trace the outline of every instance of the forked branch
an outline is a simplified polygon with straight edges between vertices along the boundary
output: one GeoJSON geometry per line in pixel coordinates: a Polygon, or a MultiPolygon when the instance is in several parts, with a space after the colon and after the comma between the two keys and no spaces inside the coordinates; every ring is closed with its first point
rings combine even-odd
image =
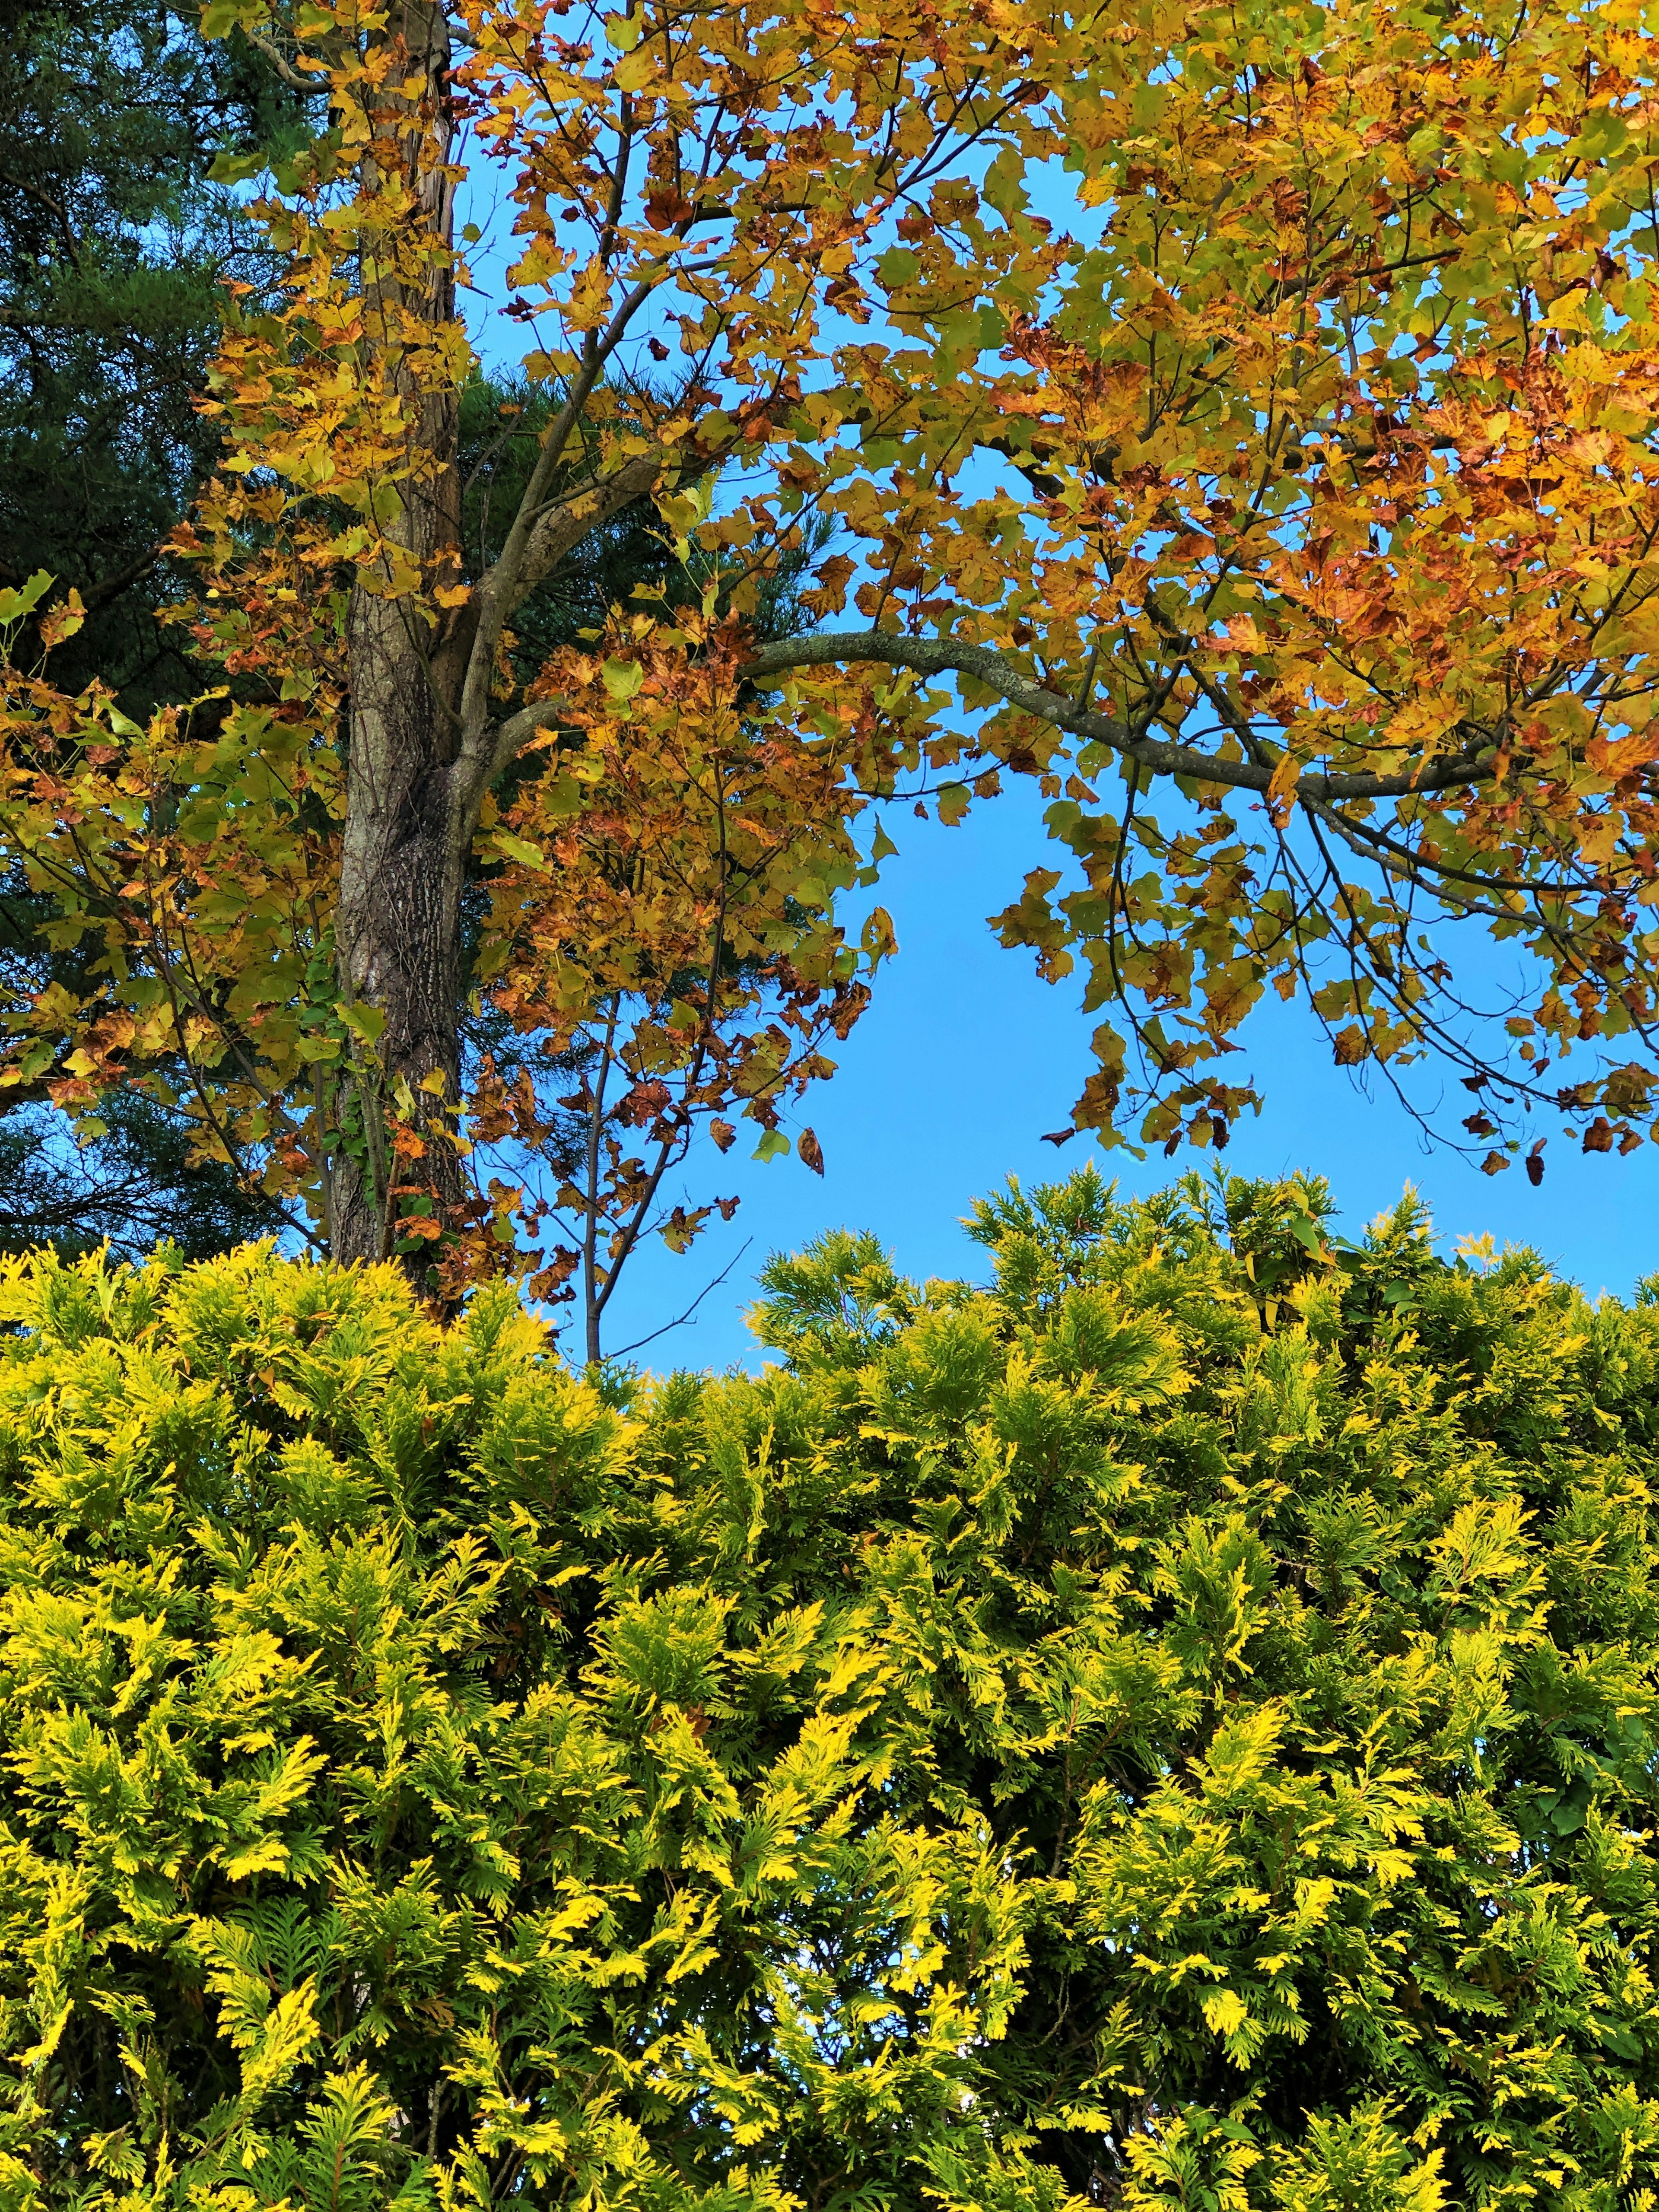
{"type": "MultiPolygon", "coordinates": [[[[964,674],[1020,711],[1072,735],[1104,745],[1156,775],[1190,777],[1211,784],[1267,794],[1273,785],[1273,764],[1231,759],[1133,731],[1121,720],[1076,703],[1030,678],[994,648],[876,630],[784,639],[763,647],[738,672],[751,682],[775,679],[797,669],[839,664],[878,662],[925,676],[964,674]]],[[[1495,771],[1498,746],[1491,743],[1427,761],[1401,772],[1334,774],[1304,771],[1285,795],[1329,805],[1394,799],[1446,790],[1485,780],[1495,771]]]]}

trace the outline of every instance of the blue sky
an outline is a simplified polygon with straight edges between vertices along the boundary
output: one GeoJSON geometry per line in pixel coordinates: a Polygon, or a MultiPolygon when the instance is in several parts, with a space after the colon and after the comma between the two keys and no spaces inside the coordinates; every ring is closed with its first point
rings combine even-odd
{"type": "MultiPolygon", "coordinates": [[[[763,1356],[743,1322],[756,1271],[771,1249],[792,1249],[837,1224],[875,1230],[909,1275],[980,1275],[986,1257],[959,1226],[969,1201],[1014,1172],[1028,1182],[1051,1179],[1093,1157],[1131,1193],[1156,1189],[1209,1154],[1137,1161],[1121,1151],[1105,1158],[1082,1135],[1058,1152],[1041,1137],[1063,1125],[1091,1064],[1077,979],[1052,987],[1037,979],[1029,953],[1002,950],[984,920],[1017,895],[1025,871],[1048,858],[1036,793],[1022,787],[979,807],[955,830],[896,816],[888,825],[902,850],[884,868],[880,896],[896,921],[900,951],[878,980],[874,1004],[839,1054],[838,1075],[806,1098],[796,1119],[815,1127],[826,1155],[822,1182],[793,1158],[761,1164],[701,1146],[681,1178],[690,1199],[738,1194],[743,1200],[730,1226],[715,1225],[684,1258],[651,1246],[631,1261],[613,1300],[606,1343],[617,1348],[679,1313],[730,1261],[732,1273],[704,1298],[695,1318],[635,1355],[647,1366],[758,1364],[763,1356]]],[[[1448,1151],[1426,1151],[1418,1127],[1382,1085],[1367,1092],[1329,1060],[1329,1047],[1305,1010],[1272,1004],[1257,1012],[1243,1035],[1267,1108],[1242,1126],[1225,1157],[1232,1170],[1268,1176],[1303,1168],[1328,1177],[1351,1234],[1413,1184],[1427,1198],[1447,1248],[1465,1233],[1534,1246],[1589,1291],[1627,1295],[1637,1277],[1659,1266],[1659,1243],[1651,1226],[1659,1197],[1659,1149],[1649,1145],[1628,1158],[1582,1156],[1570,1135],[1547,1120],[1546,1180],[1534,1189],[1517,1164],[1494,1178],[1448,1151]]],[[[1418,1094],[1426,1106],[1451,1079],[1425,1069],[1418,1094]]],[[[1443,1116],[1455,1127],[1469,1101],[1455,1085],[1443,1116]]]]}
{"type": "MultiPolygon", "coordinates": [[[[658,1332],[728,1268],[687,1324],[656,1337],[635,1356],[646,1366],[758,1364],[763,1355],[744,1323],[756,1273],[771,1250],[793,1249],[838,1224],[875,1230],[909,1275],[976,1275],[986,1256],[960,1228],[969,1201],[1014,1173],[1028,1182],[1054,1178],[1093,1156],[1131,1193],[1153,1190],[1211,1154],[1137,1161],[1121,1150],[1104,1158],[1081,1135],[1058,1152],[1041,1134],[1063,1127],[1091,1063],[1078,978],[1052,988],[1036,978],[1030,953],[1002,950],[984,919],[1017,896],[1027,869],[1055,860],[1034,789],[1018,781],[952,830],[892,811],[887,826],[901,851],[885,864],[878,895],[896,921],[900,951],[878,978],[874,1005],[838,1054],[839,1074],[805,1100],[788,1127],[811,1122],[826,1156],[821,1181],[793,1158],[761,1165],[746,1158],[751,1130],[725,1159],[702,1139],[665,1199],[741,1198],[731,1224],[714,1224],[684,1257],[652,1243],[631,1258],[605,1321],[608,1351],[658,1332]]],[[[1541,1119],[1533,1133],[1549,1135],[1544,1184],[1531,1188],[1517,1164],[1494,1178],[1448,1150],[1433,1150],[1383,1083],[1360,1084],[1330,1063],[1328,1044],[1307,1011],[1273,1003],[1256,1012],[1242,1038],[1267,1106],[1237,1131],[1225,1159],[1235,1172],[1273,1176],[1303,1168],[1328,1178],[1351,1234],[1413,1184],[1427,1199],[1447,1248],[1465,1233],[1532,1245],[1589,1291],[1627,1295],[1637,1277],[1659,1266],[1659,1241],[1649,1228],[1659,1200],[1659,1148],[1650,1146],[1626,1159],[1580,1155],[1570,1133],[1541,1119]]],[[[511,253],[498,173],[481,163],[466,187],[465,213],[486,232],[470,256],[477,287],[463,307],[484,360],[501,368],[515,363],[522,336],[492,321],[511,253]]],[[[1471,1103],[1451,1075],[1422,1070],[1415,1095],[1454,1129],[1471,1103]]],[[[1462,967],[1481,954],[1466,928],[1450,943],[1462,967]]],[[[1074,222],[1078,215],[1056,178],[1049,212],[1074,222]]]]}

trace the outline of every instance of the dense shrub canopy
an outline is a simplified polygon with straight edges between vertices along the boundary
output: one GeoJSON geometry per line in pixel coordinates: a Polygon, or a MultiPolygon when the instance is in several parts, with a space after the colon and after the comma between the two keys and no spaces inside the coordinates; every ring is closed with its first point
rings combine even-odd
{"type": "Polygon", "coordinates": [[[1659,1311],[1586,1303],[1529,1255],[1443,1260],[1409,1203],[1351,1250],[1328,1243],[1317,1186],[1195,1185],[1126,1206],[1091,1176],[977,1209],[993,1286],[903,1283],[872,1239],[841,1234],[768,1271],[758,1321],[785,1366],[621,1386],[572,1376],[511,1300],[483,1293],[453,1328],[425,1318],[395,1273],[294,1266],[258,1248],[196,1266],[14,1263],[0,1281],[9,1336],[0,1343],[0,2029],[7,2059],[0,2207],[483,2206],[906,2208],[1390,2208],[1648,2205],[1659,2175],[1653,1458],[1659,1411],[1659,1311]]]}

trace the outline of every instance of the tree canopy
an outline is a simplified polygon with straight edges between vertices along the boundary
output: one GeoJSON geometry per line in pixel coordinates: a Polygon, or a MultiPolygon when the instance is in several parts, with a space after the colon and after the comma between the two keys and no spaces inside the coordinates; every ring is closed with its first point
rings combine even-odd
{"type": "Polygon", "coordinates": [[[989,1284],[905,1282],[873,1238],[842,1232],[766,1271],[757,1326],[786,1358],[757,1379],[683,1375],[603,1390],[568,1372],[503,1286],[439,1323],[397,1270],[287,1262],[253,1247],[205,1264],[8,1261],[0,1278],[0,2201],[12,2212],[560,2204],[726,2212],[1327,2212],[1642,2205],[1659,2183],[1655,1437],[1659,1430],[1659,1310],[1586,1302],[1527,1252],[1441,1259],[1410,1200],[1352,1246],[1329,1238],[1320,1186],[1188,1183],[1131,1206],[1088,1173],[976,1209],[989,1284]]]}
{"type": "MultiPolygon", "coordinates": [[[[596,1018],[622,1056],[621,1215],[695,1125],[786,1150],[793,1098],[824,1073],[890,941],[882,915],[853,944],[836,914],[891,844],[871,809],[899,793],[953,819],[1013,774],[1041,781],[1054,847],[998,923],[1054,976],[1082,972],[1098,1061],[1073,1119],[1113,1143],[1221,1145],[1258,1094],[1233,1054],[1264,993],[1304,1000],[1342,1064],[1397,1072],[1437,1054],[1474,1092],[1462,1135],[1491,1170],[1543,1158],[1528,1114],[1557,1112],[1590,1151],[1630,1150],[1652,1126],[1654,478],[1655,43],[1642,6],[1417,6],[1402,0],[1078,13],[958,0],[891,6],[641,0],[607,16],[545,0],[214,1],[204,20],[328,103],[327,132],[261,172],[259,213],[286,272],[280,308],[249,294],[227,321],[210,404],[225,464],[175,550],[201,565],[200,650],[219,657],[234,704],[134,728],[18,674],[9,708],[8,835],[105,978],[22,1015],[15,1064],[82,1116],[159,1055],[205,1150],[247,1161],[342,1257],[399,1252],[434,1289],[453,1288],[541,1221],[519,1183],[477,1171],[487,1132],[534,1147],[545,1121],[463,1042],[470,994],[553,1060],[596,1018]],[[544,400],[500,537],[469,536],[460,418],[476,352],[459,311],[495,203],[514,228],[502,317],[544,400]],[[520,617],[623,516],[654,530],[704,593],[631,589],[529,672],[513,642],[520,617]],[[753,618],[789,564],[811,633],[763,639],[753,618]]],[[[543,1250],[545,1288],[574,1261],[543,1250]]]]}

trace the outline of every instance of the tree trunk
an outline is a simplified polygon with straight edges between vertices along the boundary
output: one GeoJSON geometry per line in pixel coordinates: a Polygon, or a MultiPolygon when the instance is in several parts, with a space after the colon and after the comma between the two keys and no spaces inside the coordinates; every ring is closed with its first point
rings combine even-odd
{"type": "MultiPolygon", "coordinates": [[[[349,1085],[356,1104],[336,1137],[328,1232],[332,1255],[347,1262],[383,1258],[400,1243],[397,1220],[420,1213],[443,1223],[467,1196],[454,1127],[460,1100],[461,919],[467,856],[489,784],[556,714],[556,702],[542,700],[498,720],[493,690],[497,654],[510,614],[597,529],[653,490],[669,461],[659,447],[556,495],[559,474],[590,396],[651,288],[635,284],[602,331],[590,331],[560,409],[547,429],[501,556],[434,627],[433,587],[462,582],[458,402],[444,344],[416,358],[429,331],[453,337],[455,301],[449,29],[442,0],[394,0],[376,41],[393,50],[372,76],[371,137],[361,161],[359,204],[368,223],[362,235],[364,351],[403,402],[407,462],[380,490],[382,562],[354,587],[347,617],[349,702],[346,817],[336,924],[337,973],[342,998],[382,1018],[373,1055],[363,1052],[349,1085]]],[[[407,1255],[411,1275],[424,1285],[428,1265],[418,1249],[407,1255]]]]}
{"type": "Polygon", "coordinates": [[[418,744],[422,726],[353,706],[353,743],[374,751],[373,766],[352,775],[336,935],[341,984],[353,1005],[371,1006],[384,1015],[376,1075],[359,1083],[360,1127],[335,1176],[331,1249],[345,1261],[380,1258],[389,1250],[398,1206],[394,1187],[413,1185],[428,1192],[439,1215],[461,1200],[465,1189],[450,1118],[459,1096],[459,888],[449,866],[446,773],[418,744]],[[400,1100],[413,1109],[412,1133],[425,1147],[420,1158],[394,1155],[390,1139],[400,1100]],[[422,1087],[434,1074],[444,1079],[441,1094],[422,1087]]]}
{"type": "MultiPolygon", "coordinates": [[[[465,1194],[452,1118],[459,1094],[461,863],[452,818],[457,720],[441,662],[453,660],[410,598],[377,596],[371,578],[354,590],[346,622],[349,703],[346,815],[336,930],[338,979],[345,1000],[383,1016],[374,1067],[364,1055],[356,1091],[359,1126],[337,1158],[329,1243],[335,1257],[348,1261],[383,1258],[395,1242],[398,1185],[427,1194],[439,1218],[465,1194]],[[401,1117],[404,1150],[395,1155],[390,1137],[401,1117]],[[441,1075],[442,1093],[421,1086],[441,1075]]],[[[364,343],[380,351],[388,380],[406,399],[420,472],[400,482],[401,509],[382,528],[386,546],[409,555],[427,582],[456,574],[460,539],[457,407],[453,390],[423,391],[404,362],[412,325],[447,325],[454,313],[448,73],[450,53],[446,8],[429,0],[406,0],[391,9],[382,38],[401,48],[386,76],[364,167],[364,185],[382,191],[400,175],[414,207],[405,226],[363,243],[364,343]]]]}

